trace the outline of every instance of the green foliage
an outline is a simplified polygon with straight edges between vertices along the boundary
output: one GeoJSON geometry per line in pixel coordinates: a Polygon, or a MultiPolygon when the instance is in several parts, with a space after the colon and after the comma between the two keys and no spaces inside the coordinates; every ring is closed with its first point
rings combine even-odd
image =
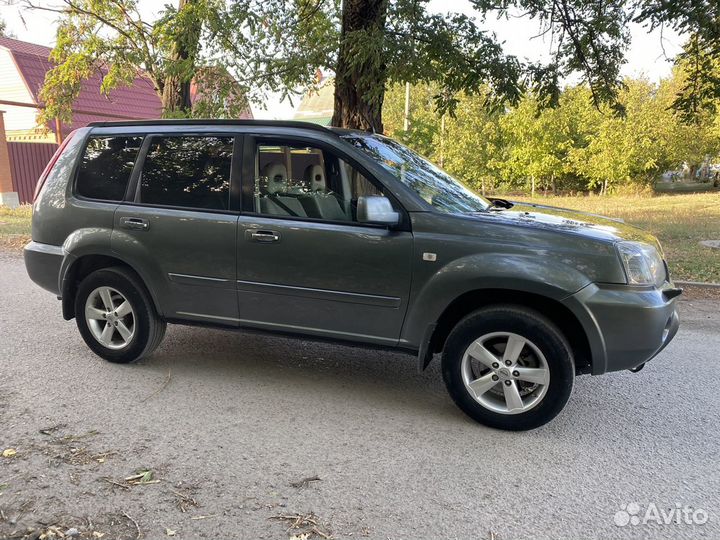
{"type": "Polygon", "coordinates": [[[525,81],[541,105],[557,105],[560,93],[559,82],[561,76],[580,74],[590,89],[593,101],[596,107],[606,103],[622,114],[622,108],[617,99],[622,83],[619,75],[630,37],[628,25],[627,2],[619,0],[504,0],[500,2],[493,0],[470,0],[478,11],[485,14],[492,10],[501,18],[509,18],[519,11],[525,16],[537,20],[541,26],[541,33],[552,35],[553,48],[551,61],[546,64],[532,64],[524,66],[525,81]]]}
{"type": "Polygon", "coordinates": [[[673,100],[686,81],[687,73],[678,68],[672,77],[656,85],[644,79],[625,79],[617,99],[626,113],[619,117],[610,106],[595,107],[590,86],[582,85],[565,89],[559,96],[557,108],[545,108],[539,97],[529,94],[517,106],[501,111],[488,111],[484,95],[460,95],[458,100],[456,117],[446,116],[443,129],[442,117],[426,105],[435,88],[421,85],[411,89],[410,130],[402,131],[404,111],[404,87],[399,85],[389,89],[384,111],[388,133],[423,153],[478,191],[537,191],[570,192],[583,190],[641,192],[654,183],[662,173],[686,165],[691,175],[705,162],[720,152],[720,120],[709,112],[690,125],[672,107],[673,100]]]}
{"type": "Polygon", "coordinates": [[[388,82],[435,83],[437,91],[434,97],[439,113],[453,112],[457,103],[456,95],[460,92],[481,95],[489,108],[496,107],[505,102],[517,103],[522,93],[519,83],[521,72],[521,64],[515,57],[506,55],[495,35],[479,27],[475,20],[463,14],[451,13],[441,15],[427,13],[427,0],[395,0],[389,3],[385,36],[385,51],[383,57],[387,69],[388,82]]]}
{"type": "Polygon", "coordinates": [[[6,21],[4,19],[0,18],[0,36],[8,36],[7,25],[6,21]]]}
{"type": "Polygon", "coordinates": [[[409,129],[404,131],[405,85],[398,84],[390,86],[386,92],[383,113],[385,132],[390,136],[413,148],[421,154],[440,162],[439,155],[436,151],[435,141],[440,129],[440,122],[434,106],[434,96],[438,93],[437,85],[417,85],[411,87],[409,118],[409,129]]]}
{"type": "Polygon", "coordinates": [[[310,85],[317,66],[330,64],[328,44],[336,37],[335,4],[311,0],[253,0],[245,2],[226,2],[222,0],[179,0],[177,6],[165,5],[158,19],[151,22],[143,20],[138,10],[138,0],[62,0],[62,7],[31,6],[37,9],[56,12],[60,15],[56,46],[51,57],[57,66],[47,74],[41,97],[46,105],[41,120],[48,121],[57,117],[67,121],[71,118],[72,103],[77,98],[83,81],[97,72],[102,75],[102,92],[107,93],[118,86],[131,84],[139,72],[149,78],[161,99],[167,116],[208,115],[223,117],[235,117],[245,110],[249,101],[259,101],[270,91],[290,92],[310,85]],[[176,107],[177,95],[191,80],[197,84],[200,99],[193,103],[193,112],[176,107]]]}
{"type": "Polygon", "coordinates": [[[499,120],[501,116],[499,112],[487,110],[484,96],[465,96],[459,100],[456,117],[446,117],[444,129],[437,133],[435,141],[440,151],[440,162],[448,172],[464,179],[469,186],[484,194],[497,188],[498,170],[505,157],[506,144],[499,120]]]}

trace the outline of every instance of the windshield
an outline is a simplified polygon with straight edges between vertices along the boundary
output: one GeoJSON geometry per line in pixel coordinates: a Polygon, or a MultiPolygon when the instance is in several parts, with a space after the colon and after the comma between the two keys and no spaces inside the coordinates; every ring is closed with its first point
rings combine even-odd
{"type": "Polygon", "coordinates": [[[343,138],[367,154],[388,171],[397,179],[410,188],[437,210],[448,213],[467,213],[487,210],[490,205],[488,201],[473,192],[457,180],[418,154],[394,140],[375,134],[353,134],[343,135],[343,138]]]}

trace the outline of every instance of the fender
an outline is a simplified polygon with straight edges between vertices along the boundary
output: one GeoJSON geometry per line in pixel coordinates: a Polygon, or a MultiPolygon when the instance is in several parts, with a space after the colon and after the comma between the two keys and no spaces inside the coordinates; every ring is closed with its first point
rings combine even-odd
{"type": "MultiPolygon", "coordinates": [[[[131,268],[141,279],[145,283],[149,283],[153,272],[147,263],[140,263],[141,260],[148,261],[153,261],[152,257],[146,253],[146,259],[126,256],[136,250],[122,255],[112,250],[113,229],[107,228],[83,228],[75,231],[68,237],[63,245],[65,255],[61,264],[59,275],[59,289],[61,293],[63,308],[63,316],[67,319],[71,318],[73,307],[70,303],[72,296],[71,291],[74,284],[73,274],[79,261],[86,256],[104,256],[116,259],[131,268]]],[[[159,301],[159,295],[154,289],[146,287],[159,315],[163,317],[162,306],[159,301]]],[[[164,283],[161,279],[152,283],[164,283]]],[[[113,234],[118,234],[116,230],[113,234]]]]}
{"type": "Polygon", "coordinates": [[[69,287],[68,281],[72,267],[79,258],[88,255],[102,255],[111,256],[110,251],[111,228],[92,227],[94,228],[83,228],[73,231],[65,240],[62,246],[64,256],[58,276],[58,288],[63,298],[66,296],[67,286],[69,287]]]}
{"type": "Polygon", "coordinates": [[[448,306],[463,294],[484,289],[504,289],[535,294],[547,297],[560,302],[591,283],[590,278],[575,268],[555,259],[538,259],[536,254],[512,254],[506,253],[479,253],[456,259],[439,268],[427,279],[420,283],[415,282],[411,291],[410,306],[403,327],[400,344],[409,348],[423,349],[423,337],[429,325],[435,324],[448,306]]]}

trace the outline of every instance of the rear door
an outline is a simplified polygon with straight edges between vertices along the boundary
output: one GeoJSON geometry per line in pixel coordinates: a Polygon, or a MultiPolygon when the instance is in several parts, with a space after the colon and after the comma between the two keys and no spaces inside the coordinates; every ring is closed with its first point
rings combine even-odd
{"type": "Polygon", "coordinates": [[[141,166],[136,167],[126,202],[115,211],[112,248],[140,270],[166,318],[225,324],[235,326],[239,323],[235,294],[236,262],[235,247],[238,212],[230,207],[230,202],[235,136],[231,133],[172,133],[147,135],[141,150],[141,166]]]}
{"type": "MultiPolygon", "coordinates": [[[[256,138],[246,136],[243,173],[243,211],[238,223],[238,288],[239,314],[241,325],[391,345],[397,343],[407,306],[411,274],[412,236],[406,221],[396,229],[360,223],[355,219],[358,196],[371,194],[388,196],[380,184],[331,147],[290,137],[256,138]]],[[[391,198],[391,202],[402,212],[397,202],[391,198]]]]}

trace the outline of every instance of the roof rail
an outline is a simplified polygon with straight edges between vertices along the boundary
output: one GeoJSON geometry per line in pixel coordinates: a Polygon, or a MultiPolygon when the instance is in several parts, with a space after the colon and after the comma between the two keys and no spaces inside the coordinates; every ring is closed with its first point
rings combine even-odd
{"type": "Polygon", "coordinates": [[[297,128],[310,129],[327,133],[332,133],[332,131],[326,127],[309,122],[290,120],[266,120],[232,119],[145,119],[141,120],[121,121],[108,121],[92,122],[88,124],[88,127],[116,127],[139,126],[173,126],[192,125],[197,126],[212,125],[235,126],[233,125],[244,126],[293,127],[297,128]]]}

